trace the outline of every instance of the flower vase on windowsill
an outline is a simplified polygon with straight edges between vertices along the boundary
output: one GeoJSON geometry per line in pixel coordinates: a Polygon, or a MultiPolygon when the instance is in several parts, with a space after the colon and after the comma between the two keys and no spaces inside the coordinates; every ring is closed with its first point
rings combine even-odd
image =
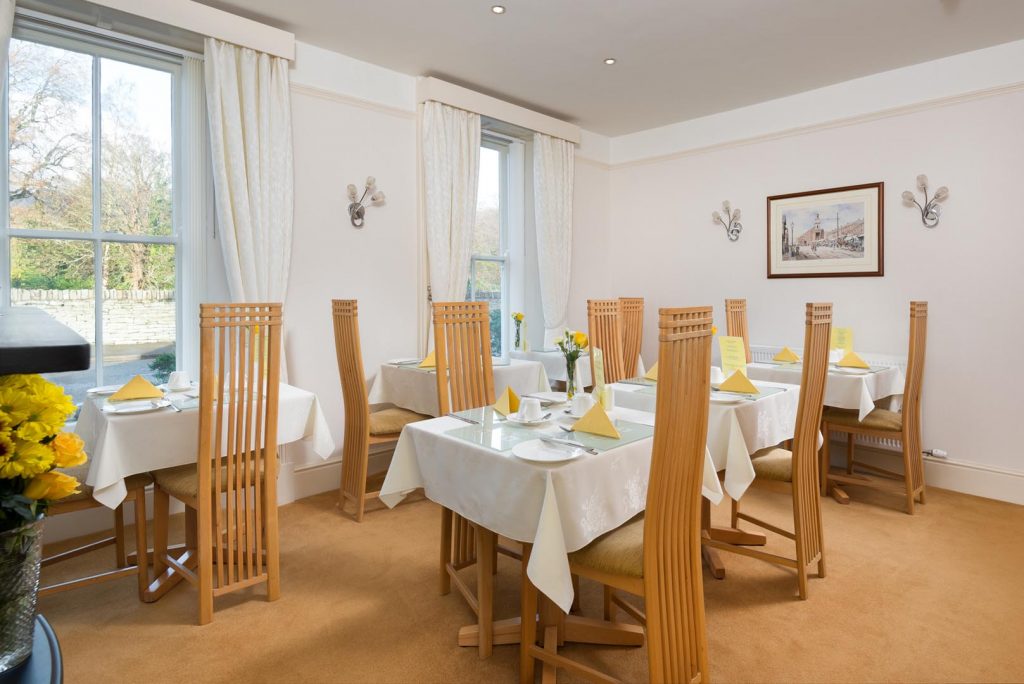
{"type": "Polygon", "coordinates": [[[576,390],[576,364],[583,351],[587,349],[590,341],[584,332],[566,330],[562,338],[558,339],[554,342],[565,358],[566,366],[566,389],[567,399],[572,400],[576,390]]]}
{"type": "Polygon", "coordinates": [[[75,405],[60,387],[36,375],[0,375],[0,675],[20,665],[31,654],[38,591],[43,517],[50,503],[78,492],[79,483],[76,478],[59,470],[83,465],[87,459],[82,440],[75,434],[62,431],[65,422],[75,411],[75,405]]]}
{"type": "Polygon", "coordinates": [[[514,312],[512,315],[514,326],[514,349],[517,351],[525,351],[524,341],[522,334],[522,330],[524,323],[524,314],[520,312],[514,312]]]}

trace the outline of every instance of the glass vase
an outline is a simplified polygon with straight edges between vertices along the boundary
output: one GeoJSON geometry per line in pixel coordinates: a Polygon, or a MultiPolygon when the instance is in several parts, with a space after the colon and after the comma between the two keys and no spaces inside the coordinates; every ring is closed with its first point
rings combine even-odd
{"type": "Polygon", "coordinates": [[[43,522],[41,517],[35,521],[9,531],[0,532],[0,675],[18,666],[31,654],[33,639],[41,556],[41,541],[43,522]]]}
{"type": "Polygon", "coordinates": [[[566,392],[568,400],[572,400],[575,393],[575,388],[576,362],[566,359],[566,392]]]}

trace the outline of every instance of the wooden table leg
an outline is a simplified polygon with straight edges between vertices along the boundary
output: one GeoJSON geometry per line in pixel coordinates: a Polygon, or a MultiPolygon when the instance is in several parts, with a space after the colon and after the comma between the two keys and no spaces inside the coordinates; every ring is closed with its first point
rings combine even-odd
{"type": "Polygon", "coordinates": [[[493,595],[496,534],[478,525],[476,526],[477,586],[479,639],[479,658],[489,658],[492,652],[493,636],[493,595]]]}

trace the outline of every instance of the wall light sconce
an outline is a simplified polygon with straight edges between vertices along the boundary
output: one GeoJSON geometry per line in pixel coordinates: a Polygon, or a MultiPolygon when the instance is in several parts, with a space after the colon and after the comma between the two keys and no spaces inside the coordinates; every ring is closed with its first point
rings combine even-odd
{"type": "Polygon", "coordinates": [[[738,208],[733,210],[729,202],[725,200],[722,204],[722,208],[725,214],[725,218],[717,211],[713,212],[712,217],[713,221],[722,225],[726,229],[727,236],[730,241],[737,241],[743,228],[739,221],[741,213],[738,208]]]}
{"type": "Polygon", "coordinates": [[[921,212],[922,222],[927,228],[933,228],[938,224],[941,211],[938,203],[943,201],[950,195],[947,186],[942,186],[937,189],[931,200],[928,199],[928,180],[926,175],[917,175],[917,187],[924,195],[924,204],[919,203],[911,191],[904,191],[901,197],[907,206],[916,205],[921,212]]]}
{"type": "Polygon", "coordinates": [[[385,196],[384,192],[376,188],[376,182],[374,176],[370,176],[366,178],[365,188],[361,197],[357,198],[358,192],[357,187],[353,184],[347,185],[348,196],[351,201],[348,208],[352,225],[358,228],[363,227],[366,205],[364,203],[368,195],[372,204],[376,206],[383,204],[385,200],[385,196]]]}

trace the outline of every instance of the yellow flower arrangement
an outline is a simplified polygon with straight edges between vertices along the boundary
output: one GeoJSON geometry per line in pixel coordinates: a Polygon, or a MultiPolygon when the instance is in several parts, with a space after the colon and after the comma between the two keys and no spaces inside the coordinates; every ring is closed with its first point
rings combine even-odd
{"type": "Polygon", "coordinates": [[[66,421],[76,410],[74,403],[61,387],[37,375],[0,375],[0,531],[16,528],[43,515],[49,503],[77,492],[79,484],[76,478],[55,469],[81,466],[87,459],[82,439],[78,435],[62,431],[66,421]]]}
{"type": "Polygon", "coordinates": [[[571,399],[575,391],[575,375],[576,363],[582,353],[589,345],[589,338],[584,332],[566,330],[561,337],[555,340],[556,345],[562,353],[566,362],[567,380],[566,384],[567,390],[567,396],[571,399]]]}

